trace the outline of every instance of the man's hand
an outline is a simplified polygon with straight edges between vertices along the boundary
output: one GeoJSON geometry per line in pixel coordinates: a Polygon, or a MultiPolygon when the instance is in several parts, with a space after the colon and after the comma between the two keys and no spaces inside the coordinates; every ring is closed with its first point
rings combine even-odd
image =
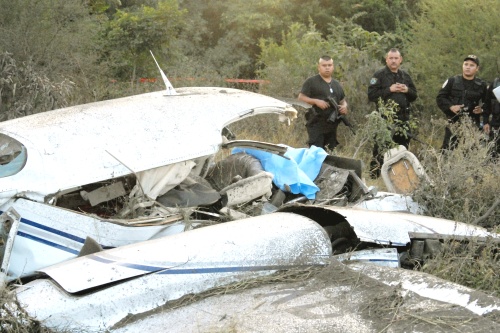
{"type": "Polygon", "coordinates": [[[483,112],[483,110],[481,106],[477,106],[473,109],[473,113],[476,114],[482,114],[483,112]]]}
{"type": "Polygon", "coordinates": [[[327,102],[319,99],[315,99],[315,105],[321,109],[324,110],[328,108],[329,106],[330,108],[330,104],[327,102]]]}
{"type": "Polygon", "coordinates": [[[406,93],[408,92],[408,88],[405,84],[399,83],[395,83],[390,86],[390,91],[393,92],[402,93],[406,93]]]}
{"type": "Polygon", "coordinates": [[[458,114],[460,111],[464,106],[464,104],[460,105],[453,105],[449,108],[453,113],[458,114]]]}
{"type": "Polygon", "coordinates": [[[310,105],[315,106],[323,110],[327,109],[330,106],[329,103],[323,100],[319,99],[311,98],[301,93],[299,93],[298,99],[310,105]]]}
{"type": "Polygon", "coordinates": [[[490,125],[488,124],[484,124],[483,129],[486,134],[489,134],[490,132],[490,125]]]}
{"type": "Polygon", "coordinates": [[[347,104],[346,100],[345,99],[341,101],[341,104],[339,104],[339,113],[342,115],[346,115],[348,113],[347,104]]]}

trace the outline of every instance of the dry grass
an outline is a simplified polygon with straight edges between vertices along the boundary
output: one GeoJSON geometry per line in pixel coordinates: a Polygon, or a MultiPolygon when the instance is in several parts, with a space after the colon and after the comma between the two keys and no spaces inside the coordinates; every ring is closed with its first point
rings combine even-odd
{"type": "Polygon", "coordinates": [[[451,151],[442,152],[438,149],[428,148],[419,152],[421,162],[432,182],[426,184],[417,190],[413,198],[426,207],[428,215],[479,225],[485,227],[492,228],[500,223],[500,210],[493,207],[499,196],[500,165],[498,161],[491,158],[489,153],[490,145],[484,138],[484,134],[479,131],[469,121],[454,126],[453,132],[457,134],[459,141],[457,148],[451,151]]]}
{"type": "Polygon", "coordinates": [[[1,304],[0,311],[0,332],[11,333],[56,333],[46,328],[38,321],[33,319],[27,314],[16,300],[15,295],[9,287],[0,287],[0,300],[1,304]]]}
{"type": "Polygon", "coordinates": [[[500,298],[500,268],[499,253],[500,245],[496,242],[490,240],[485,243],[475,241],[467,243],[452,241],[446,242],[442,248],[441,255],[433,259],[427,260],[421,270],[439,277],[446,280],[489,293],[500,298]]]}

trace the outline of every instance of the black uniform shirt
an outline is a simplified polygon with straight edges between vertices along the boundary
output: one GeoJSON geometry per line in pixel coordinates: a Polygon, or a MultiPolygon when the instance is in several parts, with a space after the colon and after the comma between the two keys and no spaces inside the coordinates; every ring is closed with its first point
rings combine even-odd
{"type": "Polygon", "coordinates": [[[346,97],[340,83],[332,78],[330,83],[328,83],[318,74],[307,79],[302,86],[301,93],[309,98],[318,99],[326,101],[329,96],[334,97],[337,103],[339,103],[346,97]]]}
{"type": "Polygon", "coordinates": [[[444,112],[448,119],[454,122],[459,119],[460,114],[456,114],[449,108],[454,105],[463,105],[467,110],[467,114],[479,125],[480,115],[473,114],[472,110],[482,102],[486,102],[487,86],[485,82],[477,77],[471,80],[464,79],[462,75],[457,75],[447,79],[438,93],[436,100],[438,107],[444,112]]]}
{"type": "MultiPolygon", "coordinates": [[[[300,92],[309,98],[318,99],[326,101],[328,97],[333,97],[339,105],[341,101],[345,99],[345,94],[339,82],[332,78],[330,83],[327,83],[318,73],[305,81],[300,92]]],[[[335,126],[330,122],[326,121],[332,110],[330,108],[323,110],[313,105],[314,112],[311,118],[308,119],[308,125],[317,124],[325,131],[331,131],[335,126]]]]}
{"type": "Polygon", "coordinates": [[[379,97],[385,102],[390,99],[397,103],[400,107],[403,110],[409,107],[411,102],[415,101],[417,97],[417,90],[411,78],[408,73],[400,69],[394,74],[386,65],[385,67],[375,72],[370,81],[368,89],[368,97],[371,102],[378,103],[379,97]],[[396,83],[400,83],[405,84],[408,88],[408,93],[390,92],[390,86],[396,83]]]}

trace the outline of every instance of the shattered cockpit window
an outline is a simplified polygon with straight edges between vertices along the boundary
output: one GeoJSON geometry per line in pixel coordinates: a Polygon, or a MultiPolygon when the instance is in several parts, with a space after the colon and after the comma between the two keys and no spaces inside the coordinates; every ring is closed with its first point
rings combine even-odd
{"type": "Polygon", "coordinates": [[[0,178],[10,176],[15,174],[22,170],[25,165],[27,160],[27,156],[26,149],[20,142],[4,134],[0,134],[0,178]]]}

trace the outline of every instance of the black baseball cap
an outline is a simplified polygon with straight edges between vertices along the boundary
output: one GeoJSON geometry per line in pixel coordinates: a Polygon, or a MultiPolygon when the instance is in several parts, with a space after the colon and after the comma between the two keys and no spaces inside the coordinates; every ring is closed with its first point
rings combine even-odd
{"type": "Polygon", "coordinates": [[[469,60],[470,60],[476,63],[477,66],[479,66],[480,62],[479,63],[479,58],[475,55],[468,55],[464,60],[464,61],[469,60]]]}

